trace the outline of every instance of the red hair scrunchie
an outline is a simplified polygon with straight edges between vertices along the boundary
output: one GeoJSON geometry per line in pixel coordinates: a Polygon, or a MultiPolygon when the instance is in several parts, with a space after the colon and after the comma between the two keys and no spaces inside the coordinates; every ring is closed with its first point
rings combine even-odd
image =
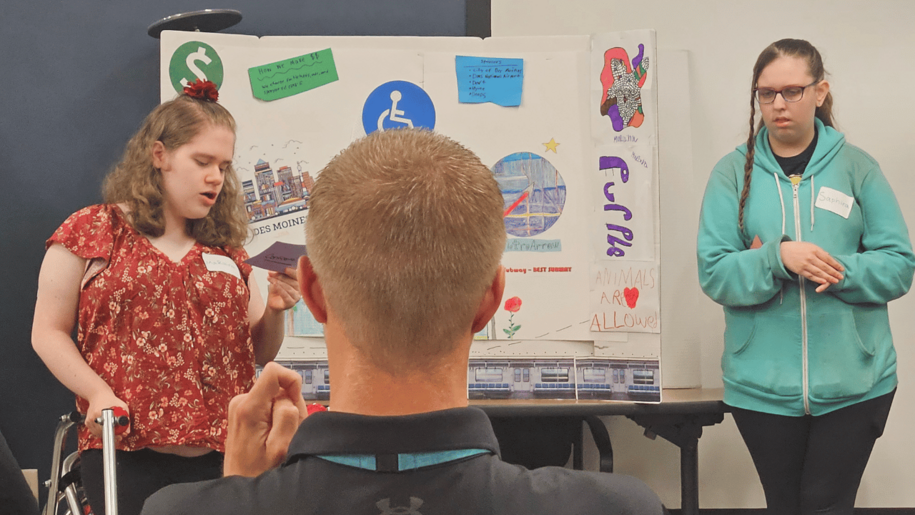
{"type": "Polygon", "coordinates": [[[201,100],[217,102],[219,94],[216,85],[212,82],[208,80],[203,80],[198,78],[195,82],[189,82],[187,86],[183,90],[185,94],[193,98],[201,100]]]}

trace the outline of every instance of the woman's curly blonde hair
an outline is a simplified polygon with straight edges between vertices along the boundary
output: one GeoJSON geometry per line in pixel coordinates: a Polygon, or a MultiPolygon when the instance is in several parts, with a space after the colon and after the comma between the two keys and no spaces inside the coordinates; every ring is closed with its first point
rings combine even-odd
{"type": "MultiPolygon", "coordinates": [[[[159,105],[147,116],[139,130],[128,142],[121,160],[106,177],[103,186],[103,195],[106,203],[127,205],[128,219],[135,229],[148,236],[157,237],[164,233],[163,196],[161,172],[153,165],[152,152],[155,141],[159,141],[169,150],[174,150],[190,141],[209,125],[226,127],[235,132],[235,120],[225,108],[215,102],[195,99],[183,94],[174,99],[159,105]]],[[[205,218],[187,221],[187,233],[201,243],[210,246],[241,247],[248,237],[248,222],[242,201],[240,182],[231,163],[226,170],[221,193],[205,218]]]]}

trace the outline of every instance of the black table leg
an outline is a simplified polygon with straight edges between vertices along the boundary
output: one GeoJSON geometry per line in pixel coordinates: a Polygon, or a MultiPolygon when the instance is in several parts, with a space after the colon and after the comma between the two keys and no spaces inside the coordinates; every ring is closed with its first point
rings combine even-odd
{"type": "Polygon", "coordinates": [[[698,482],[698,441],[702,434],[702,427],[719,423],[723,420],[723,413],[713,413],[711,414],[690,415],[644,414],[628,415],[628,417],[645,429],[645,435],[651,438],[659,436],[678,446],[681,454],[681,514],[686,515],[699,515],[698,482]]]}
{"type": "Polygon", "coordinates": [[[598,452],[599,458],[599,470],[602,472],[613,473],[613,452],[610,437],[606,427],[602,420],[596,416],[587,416],[583,419],[589,428],[598,452]]]}
{"type": "Polygon", "coordinates": [[[680,447],[681,461],[681,513],[684,515],[699,515],[699,504],[698,493],[699,489],[698,480],[698,438],[683,443],[685,444],[680,447]]]}

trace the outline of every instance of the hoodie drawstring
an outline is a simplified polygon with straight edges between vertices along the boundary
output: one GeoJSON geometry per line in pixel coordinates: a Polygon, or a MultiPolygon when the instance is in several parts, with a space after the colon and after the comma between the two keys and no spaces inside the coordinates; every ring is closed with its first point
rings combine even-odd
{"type": "Polygon", "coordinates": [[[782,191],[781,190],[778,176],[776,172],[773,172],[773,176],[775,181],[777,191],[778,191],[781,207],[782,223],[781,232],[784,236],[785,233],[785,226],[786,222],[785,207],[782,191]]]}
{"type": "MultiPolygon", "coordinates": [[[[783,236],[785,233],[785,227],[786,221],[785,208],[783,194],[781,190],[778,175],[775,171],[773,175],[779,196],[781,207],[782,222],[781,233],[783,236]]],[[[779,291],[779,304],[782,304],[784,299],[784,282],[779,291]]]]}

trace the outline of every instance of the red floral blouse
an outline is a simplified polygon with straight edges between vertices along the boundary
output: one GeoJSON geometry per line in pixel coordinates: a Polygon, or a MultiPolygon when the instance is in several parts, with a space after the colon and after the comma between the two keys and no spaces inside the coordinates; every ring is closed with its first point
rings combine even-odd
{"type": "MultiPolygon", "coordinates": [[[[130,427],[117,444],[119,450],[136,450],[150,446],[183,445],[224,450],[229,399],[250,389],[255,375],[255,361],[248,318],[249,291],[246,283],[251,270],[244,249],[211,247],[196,243],[180,262],[173,262],[130,225],[119,208],[112,205],[89,206],[67,218],[47,242],[48,248],[55,242],[87,261],[87,271],[81,288],[78,313],[78,348],[86,361],[112,388],[115,395],[129,405],[130,427]]],[[[101,448],[101,442],[80,425],[78,449],[101,448]]],[[[77,396],[78,411],[87,413],[88,401],[77,396]]]]}

